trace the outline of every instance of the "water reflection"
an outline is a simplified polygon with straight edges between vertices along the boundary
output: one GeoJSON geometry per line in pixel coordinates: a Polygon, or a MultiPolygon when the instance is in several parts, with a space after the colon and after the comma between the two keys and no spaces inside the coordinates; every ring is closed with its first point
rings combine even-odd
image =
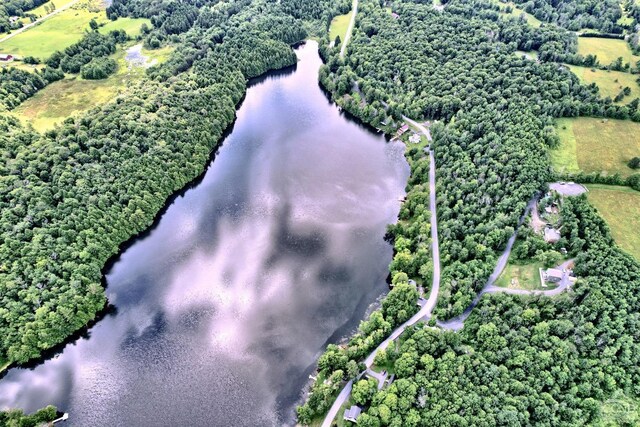
{"type": "Polygon", "coordinates": [[[259,80],[249,89],[234,129],[200,183],[175,200],[152,231],[126,250],[107,275],[107,295],[118,311],[96,324],[88,335],[66,346],[62,353],[31,370],[13,369],[0,382],[0,407],[17,406],[30,411],[52,402],[71,414],[69,425],[117,425],[264,426],[292,423],[293,408],[318,354],[328,342],[356,327],[367,307],[383,291],[392,249],[383,240],[386,224],[395,220],[408,173],[401,145],[387,142],[342,117],[317,86],[317,74],[320,63],[315,42],[311,42],[297,50],[300,60],[296,72],[259,80]]]}

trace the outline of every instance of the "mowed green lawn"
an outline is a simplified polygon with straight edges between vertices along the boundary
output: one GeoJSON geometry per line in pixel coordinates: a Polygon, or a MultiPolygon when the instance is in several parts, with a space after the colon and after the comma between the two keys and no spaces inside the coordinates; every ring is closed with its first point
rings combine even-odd
{"type": "Polygon", "coordinates": [[[114,22],[108,20],[104,11],[104,5],[100,2],[92,2],[82,1],[60,13],[0,44],[0,52],[21,56],[34,56],[43,60],[47,59],[53,52],[63,49],[78,41],[89,28],[89,22],[94,19],[101,24],[106,24],[99,30],[103,32],[116,29],[123,29],[135,36],[139,31],[140,26],[145,22],[149,24],[150,20],[142,19],[121,18],[114,22]]]}
{"type": "Polygon", "coordinates": [[[594,184],[587,186],[589,190],[588,195],[588,199],[599,212],[608,224],[615,240],[621,248],[640,260],[640,192],[624,187],[607,186],[594,184]]]}
{"type": "Polygon", "coordinates": [[[633,74],[615,71],[609,71],[585,67],[573,66],[569,66],[570,70],[585,84],[596,83],[600,90],[600,95],[604,98],[609,97],[613,99],[626,87],[631,88],[631,94],[625,97],[620,103],[625,104],[640,96],[640,87],[636,81],[638,76],[633,74]]]}
{"type": "Polygon", "coordinates": [[[628,62],[633,66],[636,62],[640,60],[640,56],[633,55],[629,45],[623,40],[609,39],[590,37],[578,37],[578,53],[584,56],[589,54],[596,55],[598,60],[601,65],[605,66],[609,65],[620,57],[622,57],[624,63],[628,62]]]}
{"type": "Polygon", "coordinates": [[[344,15],[337,16],[332,20],[330,28],[330,40],[334,41],[338,35],[342,43],[345,39],[347,30],[352,16],[352,11],[344,15]]]}
{"type": "Polygon", "coordinates": [[[542,288],[540,278],[539,269],[542,265],[533,261],[532,263],[520,264],[515,264],[509,263],[496,282],[496,286],[512,289],[530,290],[553,289],[552,284],[547,288],[542,288]]]}
{"type": "Polygon", "coordinates": [[[588,173],[597,172],[612,175],[617,173],[624,177],[631,175],[635,172],[626,165],[633,157],[640,155],[640,123],[621,120],[609,120],[597,118],[577,118],[575,119],[558,119],[557,128],[561,141],[560,147],[551,151],[551,159],[555,170],[559,172],[576,173],[582,171],[588,173]]]}

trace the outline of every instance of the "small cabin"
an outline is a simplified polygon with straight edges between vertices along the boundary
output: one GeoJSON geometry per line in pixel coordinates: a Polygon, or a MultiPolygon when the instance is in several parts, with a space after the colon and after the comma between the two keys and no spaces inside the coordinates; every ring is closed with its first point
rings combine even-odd
{"type": "Polygon", "coordinates": [[[564,275],[563,271],[556,269],[547,269],[543,274],[544,279],[546,282],[557,283],[561,282],[564,275]]]}
{"type": "Polygon", "coordinates": [[[7,61],[11,61],[15,58],[12,55],[8,54],[0,54],[0,61],[9,62],[7,61]]]}
{"type": "Polygon", "coordinates": [[[343,417],[345,421],[349,421],[355,423],[357,423],[357,419],[360,415],[362,411],[363,410],[359,407],[353,404],[353,406],[344,412],[344,417],[343,417]]]}

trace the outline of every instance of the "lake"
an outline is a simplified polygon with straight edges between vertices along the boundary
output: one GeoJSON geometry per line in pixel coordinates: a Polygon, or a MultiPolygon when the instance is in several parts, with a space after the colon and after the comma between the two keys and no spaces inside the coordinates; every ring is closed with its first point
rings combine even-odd
{"type": "Polygon", "coordinates": [[[106,274],[107,296],[116,309],[60,352],[32,369],[12,368],[0,381],[0,408],[19,407],[31,412],[50,403],[71,415],[66,426],[265,426],[294,424],[294,411],[318,357],[328,344],[352,333],[374,301],[387,290],[386,281],[393,248],[383,239],[387,224],[396,221],[409,173],[402,144],[386,140],[341,114],[318,86],[319,59],[316,42],[308,42],[297,49],[298,66],[253,81],[237,114],[237,121],[200,180],[173,199],[151,230],[134,242],[113,262],[106,274]]]}

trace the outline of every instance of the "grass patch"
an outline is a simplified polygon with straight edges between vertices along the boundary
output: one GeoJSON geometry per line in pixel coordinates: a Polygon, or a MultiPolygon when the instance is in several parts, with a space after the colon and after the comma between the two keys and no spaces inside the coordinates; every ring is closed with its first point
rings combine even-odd
{"type": "Polygon", "coordinates": [[[627,396],[623,392],[618,390],[606,401],[601,403],[600,410],[601,419],[594,425],[597,427],[632,426],[640,425],[640,401],[627,396]]]}
{"type": "MultiPolygon", "coordinates": [[[[84,80],[78,76],[66,78],[60,81],[52,83],[32,97],[28,99],[11,113],[21,119],[24,123],[33,125],[35,129],[41,132],[50,129],[68,117],[83,112],[112,100],[129,85],[144,78],[145,72],[144,68],[130,67],[124,58],[127,47],[119,47],[117,52],[111,57],[117,61],[118,69],[115,74],[104,80],[84,80]]],[[[152,51],[142,50],[143,54],[158,62],[162,62],[167,59],[174,48],[166,47],[161,49],[152,51]]]]}
{"type": "Polygon", "coordinates": [[[598,185],[587,185],[589,190],[588,195],[588,199],[599,212],[608,224],[611,230],[613,236],[618,245],[624,250],[640,260],[640,220],[640,193],[629,188],[612,186],[598,185]]]}
{"type": "Polygon", "coordinates": [[[145,18],[136,18],[122,17],[114,21],[109,20],[105,25],[99,28],[99,32],[106,34],[111,31],[118,30],[124,30],[129,36],[134,37],[138,36],[141,32],[140,29],[143,23],[147,24],[151,29],[152,25],[150,20],[145,18]]]}
{"type": "Polygon", "coordinates": [[[104,32],[115,29],[123,29],[134,36],[139,33],[139,29],[142,23],[151,21],[144,19],[121,18],[116,21],[108,20],[104,11],[104,4],[98,0],[87,0],[78,3],[41,23],[10,39],[0,43],[0,52],[21,56],[33,56],[45,60],[55,51],[62,50],[78,41],[89,28],[89,23],[93,18],[100,24],[104,24],[100,31],[104,32]]]}
{"type": "Polygon", "coordinates": [[[507,2],[498,0],[494,0],[493,3],[500,5],[503,11],[509,5],[512,9],[511,13],[506,13],[502,12],[503,16],[514,18],[519,18],[524,15],[527,23],[531,26],[536,28],[541,26],[541,21],[540,21],[532,15],[519,8],[512,2],[507,2]]]}
{"type": "Polygon", "coordinates": [[[523,57],[523,56],[530,60],[537,60],[538,58],[538,52],[533,50],[528,52],[516,50],[515,52],[519,57],[523,57]]]}
{"type": "Polygon", "coordinates": [[[581,171],[588,173],[599,172],[612,175],[617,173],[626,178],[635,172],[626,165],[633,157],[640,155],[640,124],[635,122],[620,120],[606,120],[586,117],[574,119],[563,119],[557,120],[557,127],[561,142],[560,147],[550,151],[553,166],[559,172],[575,173],[581,171]]]}
{"type": "Polygon", "coordinates": [[[333,41],[339,36],[342,44],[344,42],[353,11],[351,11],[344,15],[337,16],[332,20],[329,33],[330,40],[333,41]]]}
{"type": "Polygon", "coordinates": [[[561,142],[559,147],[551,151],[551,158],[554,169],[559,172],[570,173],[577,173],[581,171],[577,161],[577,145],[575,136],[573,132],[573,119],[557,119],[557,131],[561,142]]]}
{"type": "Polygon", "coordinates": [[[585,84],[595,83],[599,87],[601,97],[605,98],[609,96],[612,100],[621,92],[624,87],[629,87],[631,90],[631,94],[625,97],[620,103],[625,104],[640,96],[640,87],[636,81],[638,76],[623,72],[615,71],[609,71],[585,67],[573,66],[569,66],[570,70],[585,84]]]}
{"type": "Polygon", "coordinates": [[[554,285],[549,284],[547,288],[541,287],[539,268],[543,268],[542,264],[535,262],[519,264],[509,263],[496,282],[496,286],[510,289],[533,290],[546,290],[553,289],[554,285]]]}
{"type": "Polygon", "coordinates": [[[578,53],[584,56],[589,54],[596,55],[601,65],[607,66],[622,56],[624,63],[628,62],[633,66],[636,61],[640,60],[640,56],[634,56],[626,41],[622,40],[591,37],[578,37],[578,53]]]}
{"type": "MultiPolygon", "coordinates": [[[[39,19],[49,14],[45,8],[45,7],[50,8],[52,4],[55,4],[57,10],[62,8],[74,0],[61,0],[53,1],[49,1],[29,11],[25,11],[25,13],[32,14],[39,19]]],[[[22,22],[23,26],[30,24],[31,22],[30,18],[26,17],[22,17],[17,21],[22,22]]],[[[12,32],[6,32],[4,33],[0,33],[0,37],[4,37],[12,32]]]]}

